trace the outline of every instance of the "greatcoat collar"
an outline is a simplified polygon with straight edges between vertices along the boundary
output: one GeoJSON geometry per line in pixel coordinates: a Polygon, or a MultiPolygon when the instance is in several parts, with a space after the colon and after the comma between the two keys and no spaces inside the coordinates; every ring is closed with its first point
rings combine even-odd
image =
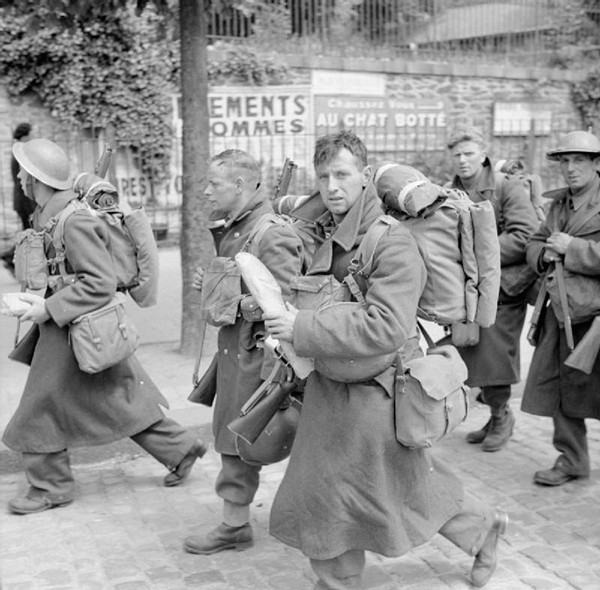
{"type": "Polygon", "coordinates": [[[38,206],[33,215],[33,226],[38,232],[49,222],[51,218],[59,214],[66,206],[69,202],[77,198],[77,195],[71,190],[66,190],[64,191],[58,191],[47,201],[43,207],[38,206]]]}
{"type": "MultiPolygon", "coordinates": [[[[337,226],[331,236],[319,247],[314,256],[307,274],[321,274],[330,272],[332,265],[334,243],[339,245],[347,253],[358,245],[369,227],[375,219],[383,214],[382,207],[373,184],[369,182],[354,205],[337,226]]],[[[332,214],[328,212],[319,218],[318,225],[323,227],[332,226],[332,214]]]]}
{"type": "Polygon", "coordinates": [[[453,188],[457,188],[466,192],[470,195],[473,194],[478,198],[471,198],[475,202],[479,202],[483,200],[489,200],[493,195],[496,188],[496,174],[488,157],[486,157],[483,163],[483,167],[478,174],[474,186],[470,189],[465,188],[459,176],[455,175],[451,184],[453,188]]]}

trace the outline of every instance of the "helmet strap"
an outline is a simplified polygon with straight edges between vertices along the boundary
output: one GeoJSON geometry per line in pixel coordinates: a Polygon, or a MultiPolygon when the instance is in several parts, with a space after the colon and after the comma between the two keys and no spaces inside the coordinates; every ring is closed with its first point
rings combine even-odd
{"type": "Polygon", "coordinates": [[[25,181],[24,192],[26,196],[30,199],[35,200],[34,191],[34,186],[35,180],[33,176],[29,173],[25,173],[27,174],[25,181]]]}

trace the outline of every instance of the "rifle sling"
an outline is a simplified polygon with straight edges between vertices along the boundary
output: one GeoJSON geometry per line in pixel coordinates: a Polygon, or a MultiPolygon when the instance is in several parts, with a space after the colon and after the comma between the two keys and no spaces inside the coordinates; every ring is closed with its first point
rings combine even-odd
{"type": "Polygon", "coordinates": [[[562,261],[555,261],[555,273],[558,289],[561,307],[563,313],[564,327],[568,347],[571,352],[574,348],[574,342],[571,323],[564,274],[564,269],[562,261]]]}

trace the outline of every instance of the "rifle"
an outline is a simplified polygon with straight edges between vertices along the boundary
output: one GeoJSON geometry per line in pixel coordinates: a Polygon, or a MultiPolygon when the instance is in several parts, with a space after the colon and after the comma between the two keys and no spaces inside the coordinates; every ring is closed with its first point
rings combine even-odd
{"type": "Polygon", "coordinates": [[[107,144],[103,152],[94,169],[94,174],[99,177],[104,178],[108,170],[112,156],[113,148],[107,144]]]}
{"type": "Polygon", "coordinates": [[[286,157],[281,173],[278,175],[276,183],[274,189],[274,195],[273,199],[277,199],[281,196],[286,195],[288,190],[289,186],[294,170],[298,168],[297,164],[294,163],[291,159],[286,157]]]}
{"type": "Polygon", "coordinates": [[[600,316],[596,316],[586,333],[564,362],[565,365],[583,372],[589,375],[592,371],[597,357],[600,350],[600,316]]]}
{"type": "Polygon", "coordinates": [[[548,296],[546,280],[548,275],[548,271],[545,275],[536,299],[534,308],[531,319],[530,326],[527,335],[527,340],[531,346],[535,347],[538,343],[541,326],[547,305],[548,296]]]}
{"type": "Polygon", "coordinates": [[[568,301],[564,276],[564,266],[561,258],[555,261],[555,275],[557,283],[561,307],[563,314],[564,328],[566,337],[567,345],[570,351],[574,351],[574,342],[570,314],[568,305],[568,301]]]}
{"type": "Polygon", "coordinates": [[[254,444],[274,416],[290,396],[298,387],[300,382],[296,377],[292,367],[275,348],[274,352],[278,357],[269,376],[256,390],[240,410],[239,416],[228,425],[228,429],[250,445],[254,444]]]}

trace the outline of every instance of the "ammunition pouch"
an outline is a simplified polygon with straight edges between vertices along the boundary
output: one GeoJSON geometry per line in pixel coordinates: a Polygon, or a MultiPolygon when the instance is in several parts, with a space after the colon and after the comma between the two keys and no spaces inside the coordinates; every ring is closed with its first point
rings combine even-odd
{"type": "Polygon", "coordinates": [[[245,321],[251,323],[258,322],[262,321],[263,310],[258,304],[255,298],[251,295],[246,295],[248,296],[243,296],[240,302],[239,307],[242,316],[245,321]]]}
{"type": "Polygon", "coordinates": [[[48,284],[48,263],[45,252],[44,232],[38,232],[32,229],[26,229],[17,234],[14,257],[14,271],[16,280],[23,286],[32,290],[37,290],[46,288],[48,284]]]}
{"type": "MultiPolygon", "coordinates": [[[[363,302],[352,301],[354,291],[350,279],[341,283],[332,275],[295,276],[290,283],[294,304],[299,309],[306,309],[317,310],[334,305],[352,305],[360,307],[365,307],[363,302]]],[[[396,352],[371,357],[341,358],[321,357],[314,360],[315,370],[327,377],[338,382],[355,383],[369,381],[386,370],[395,362],[396,352]]]]}
{"type": "Polygon", "coordinates": [[[216,257],[211,262],[209,266],[205,271],[202,283],[202,293],[200,311],[201,319],[213,326],[218,327],[235,324],[238,314],[239,303],[242,297],[241,278],[241,272],[238,266],[232,258],[224,257],[216,257]]]}

